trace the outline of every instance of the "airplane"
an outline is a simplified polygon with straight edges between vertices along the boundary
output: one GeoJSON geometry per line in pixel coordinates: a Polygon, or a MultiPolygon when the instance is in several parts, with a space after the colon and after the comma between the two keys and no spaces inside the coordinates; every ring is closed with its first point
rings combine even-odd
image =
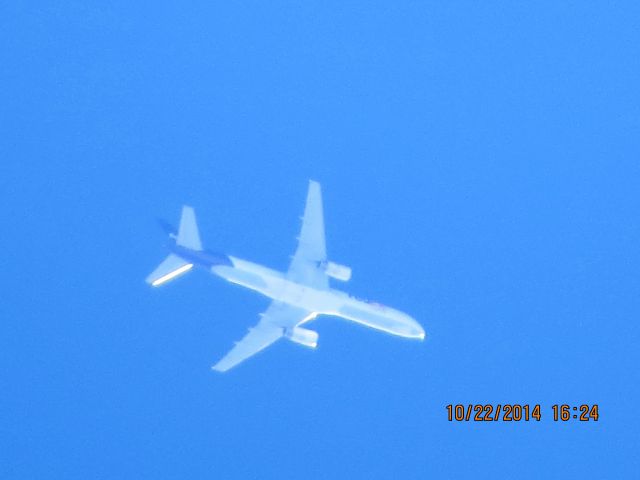
{"type": "Polygon", "coordinates": [[[225,279],[230,282],[257,292],[273,300],[256,325],[219,361],[211,368],[216,371],[225,372],[284,337],[293,342],[312,348],[317,347],[318,333],[302,326],[313,320],[319,315],[337,316],[387,333],[407,338],[425,340],[425,331],[417,321],[405,313],[378,303],[361,300],[329,286],[329,278],[345,282],[351,278],[351,268],[327,260],[321,188],[318,182],[310,181],[297,249],[291,261],[288,271],[284,273],[241,259],[203,249],[193,207],[183,206],[178,230],[173,229],[168,223],[162,223],[171,240],[169,256],[146,278],[146,282],[155,287],[162,285],[197,266],[225,279]]]}

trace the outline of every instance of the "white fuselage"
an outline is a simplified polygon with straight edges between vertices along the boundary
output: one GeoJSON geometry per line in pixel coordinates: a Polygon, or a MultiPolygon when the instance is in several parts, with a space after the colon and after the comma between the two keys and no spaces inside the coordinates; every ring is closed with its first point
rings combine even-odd
{"type": "Polygon", "coordinates": [[[426,334],[418,322],[408,315],[395,309],[375,303],[371,303],[354,298],[341,291],[333,289],[320,290],[296,283],[288,280],[285,274],[257,264],[229,256],[233,265],[215,265],[211,267],[211,272],[231,282],[258,292],[274,300],[312,312],[312,314],[295,325],[280,325],[285,328],[295,327],[313,319],[317,315],[329,315],[336,316],[402,337],[423,339],[426,334]]]}

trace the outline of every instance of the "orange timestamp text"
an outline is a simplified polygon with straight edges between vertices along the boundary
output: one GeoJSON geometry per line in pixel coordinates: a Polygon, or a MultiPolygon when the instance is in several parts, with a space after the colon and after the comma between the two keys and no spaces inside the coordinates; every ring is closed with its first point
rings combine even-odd
{"type": "MultiPolygon", "coordinates": [[[[446,408],[448,421],[469,422],[495,422],[500,421],[505,422],[534,421],[539,422],[543,417],[541,404],[448,404],[446,408]]],[[[599,404],[583,404],[574,406],[567,404],[554,404],[551,408],[551,418],[555,421],[567,422],[573,420],[585,422],[599,420],[599,404]]]]}

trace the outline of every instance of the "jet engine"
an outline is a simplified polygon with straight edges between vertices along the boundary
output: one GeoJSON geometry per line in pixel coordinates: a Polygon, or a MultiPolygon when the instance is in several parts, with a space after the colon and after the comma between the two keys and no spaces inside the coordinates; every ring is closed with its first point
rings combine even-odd
{"type": "Polygon", "coordinates": [[[328,276],[337,280],[344,281],[348,281],[351,277],[351,268],[349,267],[331,262],[326,262],[325,268],[325,272],[328,276]]]}
{"type": "Polygon", "coordinates": [[[300,327],[294,327],[286,330],[285,336],[290,340],[308,347],[316,348],[317,342],[319,336],[317,332],[313,331],[300,327]]]}

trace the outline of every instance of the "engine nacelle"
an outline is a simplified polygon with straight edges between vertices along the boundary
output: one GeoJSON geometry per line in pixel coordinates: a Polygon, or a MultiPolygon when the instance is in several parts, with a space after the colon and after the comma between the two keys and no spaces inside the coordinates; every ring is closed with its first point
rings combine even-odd
{"type": "Polygon", "coordinates": [[[316,348],[317,342],[319,336],[317,332],[313,331],[300,327],[294,327],[286,330],[285,336],[292,341],[303,345],[312,348],[316,348]]]}
{"type": "Polygon", "coordinates": [[[349,267],[331,262],[326,262],[325,271],[326,275],[337,280],[344,281],[348,281],[351,277],[351,268],[349,267]]]}

